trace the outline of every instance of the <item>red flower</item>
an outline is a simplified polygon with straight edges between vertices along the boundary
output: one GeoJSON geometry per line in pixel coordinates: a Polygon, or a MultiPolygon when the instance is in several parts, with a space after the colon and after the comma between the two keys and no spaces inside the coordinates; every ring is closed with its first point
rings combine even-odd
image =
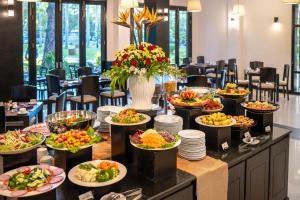
{"type": "Polygon", "coordinates": [[[144,48],[141,44],[139,47],[139,51],[140,50],[144,51],[144,48]]]}
{"type": "Polygon", "coordinates": [[[151,65],[152,61],[151,63],[151,60],[147,59],[145,62],[146,65],[151,65]]]}
{"type": "Polygon", "coordinates": [[[157,61],[162,62],[163,62],[163,58],[161,57],[157,57],[157,61]]]}
{"type": "Polygon", "coordinates": [[[128,54],[125,54],[121,57],[124,59],[128,58],[128,54]]]}
{"type": "Polygon", "coordinates": [[[130,65],[137,66],[138,62],[136,60],[132,60],[131,63],[132,64],[130,65]]]}
{"type": "Polygon", "coordinates": [[[167,62],[169,62],[169,58],[167,57],[166,57],[163,59],[167,62]]]}
{"type": "Polygon", "coordinates": [[[156,45],[150,45],[149,47],[148,45],[148,50],[151,51],[155,49],[156,47],[156,45]]]}

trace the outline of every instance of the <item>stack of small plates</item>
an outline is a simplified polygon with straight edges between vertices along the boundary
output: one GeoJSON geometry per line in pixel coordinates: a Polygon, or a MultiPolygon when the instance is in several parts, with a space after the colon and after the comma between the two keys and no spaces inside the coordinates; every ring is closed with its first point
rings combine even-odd
{"type": "Polygon", "coordinates": [[[112,106],[102,106],[97,109],[97,119],[100,123],[99,130],[101,132],[109,132],[110,125],[106,122],[105,123],[105,119],[106,117],[111,115],[112,114],[118,113],[123,109],[122,107],[112,106]]]}
{"type": "Polygon", "coordinates": [[[159,115],[154,118],[154,126],[155,130],[160,131],[165,131],[171,133],[177,133],[182,130],[183,126],[183,120],[180,116],[172,115],[159,115]]]}
{"type": "Polygon", "coordinates": [[[185,159],[190,160],[199,160],[203,159],[206,155],[205,135],[206,134],[201,131],[197,130],[183,130],[178,133],[181,138],[181,143],[178,148],[179,150],[179,156],[185,159]]]}

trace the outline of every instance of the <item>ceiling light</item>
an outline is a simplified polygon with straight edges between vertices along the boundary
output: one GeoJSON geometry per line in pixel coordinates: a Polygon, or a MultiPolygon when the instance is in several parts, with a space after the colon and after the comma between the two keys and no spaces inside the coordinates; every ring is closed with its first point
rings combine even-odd
{"type": "Polygon", "coordinates": [[[201,12],[202,9],[201,0],[188,0],[187,7],[187,11],[190,12],[201,12]]]}
{"type": "Polygon", "coordinates": [[[40,2],[42,0],[18,0],[16,1],[25,2],[40,2]]]}
{"type": "Polygon", "coordinates": [[[137,8],[139,7],[139,3],[138,0],[121,0],[120,3],[120,7],[124,9],[137,8]]]}
{"type": "Polygon", "coordinates": [[[283,0],[283,3],[286,4],[300,4],[300,0],[283,0]]]}
{"type": "Polygon", "coordinates": [[[8,10],[7,15],[9,17],[13,17],[14,15],[14,10],[8,10]]]}
{"type": "Polygon", "coordinates": [[[8,0],[7,3],[9,5],[14,5],[14,0],[8,0]]]}

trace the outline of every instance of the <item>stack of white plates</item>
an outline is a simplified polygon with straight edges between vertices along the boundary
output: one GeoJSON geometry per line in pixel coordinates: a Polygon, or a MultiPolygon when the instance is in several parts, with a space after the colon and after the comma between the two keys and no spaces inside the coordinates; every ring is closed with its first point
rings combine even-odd
{"type": "Polygon", "coordinates": [[[106,117],[111,115],[112,114],[118,113],[123,109],[122,107],[112,106],[102,106],[97,109],[97,119],[100,123],[99,130],[101,132],[109,132],[110,125],[106,122],[105,123],[105,119],[106,117]]]}
{"type": "Polygon", "coordinates": [[[171,133],[177,133],[182,130],[183,126],[183,120],[180,116],[172,115],[159,115],[154,118],[154,126],[155,130],[160,131],[165,131],[171,133]]]}
{"type": "Polygon", "coordinates": [[[178,133],[181,138],[181,143],[178,148],[179,150],[179,156],[185,159],[190,160],[199,160],[203,159],[206,155],[205,135],[205,133],[201,131],[197,130],[183,130],[178,133]]]}

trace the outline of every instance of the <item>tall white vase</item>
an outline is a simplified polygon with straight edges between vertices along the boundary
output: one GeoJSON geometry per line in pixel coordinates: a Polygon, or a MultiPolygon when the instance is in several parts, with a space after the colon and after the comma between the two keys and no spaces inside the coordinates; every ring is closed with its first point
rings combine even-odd
{"type": "Polygon", "coordinates": [[[155,81],[153,77],[150,77],[148,80],[145,76],[141,76],[135,75],[128,78],[128,82],[129,92],[132,98],[132,103],[131,107],[132,107],[138,110],[148,110],[152,108],[152,99],[155,89],[155,81]]]}

